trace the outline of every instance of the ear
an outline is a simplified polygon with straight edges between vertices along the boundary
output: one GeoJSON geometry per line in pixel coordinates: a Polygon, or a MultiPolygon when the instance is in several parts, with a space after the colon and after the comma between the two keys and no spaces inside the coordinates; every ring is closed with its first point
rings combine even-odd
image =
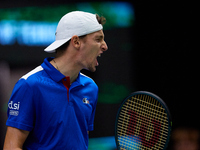
{"type": "Polygon", "coordinates": [[[71,38],[71,42],[74,48],[79,49],[81,45],[81,43],[79,37],[76,35],[75,35],[71,38]]]}

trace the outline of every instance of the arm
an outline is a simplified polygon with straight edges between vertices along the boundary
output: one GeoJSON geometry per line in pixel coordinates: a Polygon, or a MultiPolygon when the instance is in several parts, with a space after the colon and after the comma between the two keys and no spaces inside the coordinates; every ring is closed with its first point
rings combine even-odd
{"type": "Polygon", "coordinates": [[[29,131],[21,130],[16,128],[10,127],[8,125],[6,135],[4,143],[4,148],[2,149],[7,150],[21,150],[23,149],[23,145],[26,139],[29,134],[29,131]]]}

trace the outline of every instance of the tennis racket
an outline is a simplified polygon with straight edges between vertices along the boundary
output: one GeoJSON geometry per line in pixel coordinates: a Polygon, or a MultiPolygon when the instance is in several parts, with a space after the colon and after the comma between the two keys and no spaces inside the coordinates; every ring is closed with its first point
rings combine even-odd
{"type": "Polygon", "coordinates": [[[170,138],[170,134],[172,125],[172,122],[169,110],[163,100],[159,97],[152,93],[144,91],[138,91],[140,92],[135,92],[126,97],[119,108],[118,113],[116,118],[115,129],[115,139],[118,150],[165,150],[167,147],[170,138]]]}

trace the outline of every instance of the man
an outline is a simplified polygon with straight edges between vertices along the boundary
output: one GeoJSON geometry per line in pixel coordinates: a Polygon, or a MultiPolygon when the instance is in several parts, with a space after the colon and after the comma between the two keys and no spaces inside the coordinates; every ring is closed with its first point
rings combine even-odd
{"type": "Polygon", "coordinates": [[[88,147],[88,132],[93,130],[93,125],[94,117],[98,94],[98,88],[94,81],[80,72],[80,70],[85,69],[94,72],[99,64],[98,65],[97,57],[101,56],[102,53],[108,49],[107,45],[104,40],[103,26],[102,25],[105,20],[105,18],[89,13],[79,11],[75,11],[69,13],[62,17],[58,24],[56,32],[56,40],[44,50],[49,53],[56,52],[56,58],[46,58],[42,64],[38,67],[22,77],[15,86],[8,104],[8,119],[6,125],[8,126],[4,144],[4,149],[26,149],[49,150],[53,149],[60,150],[86,150],[88,147]]]}

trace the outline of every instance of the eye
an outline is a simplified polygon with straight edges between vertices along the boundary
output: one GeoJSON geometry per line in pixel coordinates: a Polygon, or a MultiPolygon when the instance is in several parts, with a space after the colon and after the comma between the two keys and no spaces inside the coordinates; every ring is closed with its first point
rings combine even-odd
{"type": "Polygon", "coordinates": [[[98,39],[95,40],[98,42],[100,42],[102,40],[98,38],[98,39]]]}

